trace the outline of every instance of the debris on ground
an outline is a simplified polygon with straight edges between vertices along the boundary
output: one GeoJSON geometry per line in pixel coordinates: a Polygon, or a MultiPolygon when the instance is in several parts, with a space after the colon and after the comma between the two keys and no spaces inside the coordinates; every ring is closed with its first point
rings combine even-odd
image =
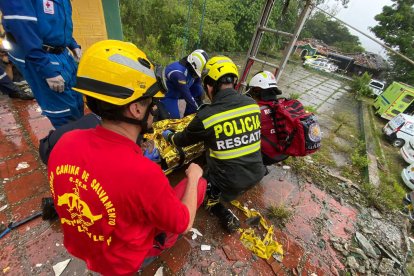
{"type": "Polygon", "coordinates": [[[195,228],[191,228],[190,230],[193,234],[192,235],[192,240],[194,240],[198,237],[196,236],[202,236],[200,237],[204,236],[200,233],[200,231],[195,228]]]}
{"type": "Polygon", "coordinates": [[[202,244],[201,246],[201,250],[204,251],[210,251],[211,250],[211,246],[209,245],[202,244]]]}
{"type": "Polygon", "coordinates": [[[69,263],[71,260],[72,259],[69,259],[65,260],[56,264],[53,266],[53,270],[55,274],[55,276],[60,276],[66,268],[69,263]]]}

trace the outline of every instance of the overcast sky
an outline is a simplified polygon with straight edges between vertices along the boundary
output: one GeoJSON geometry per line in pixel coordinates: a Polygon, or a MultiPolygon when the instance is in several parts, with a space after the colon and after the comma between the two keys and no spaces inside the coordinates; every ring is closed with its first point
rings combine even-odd
{"type": "MultiPolygon", "coordinates": [[[[368,28],[377,25],[378,22],[374,19],[375,15],[381,13],[384,5],[392,6],[392,0],[350,0],[347,8],[343,8],[343,7],[333,0],[329,0],[326,6],[321,6],[321,8],[332,8],[339,7],[335,10],[339,10],[336,16],[343,21],[352,26],[376,38],[374,34],[370,32],[368,28]]],[[[362,46],[368,51],[381,54],[385,53],[382,47],[373,41],[358,33],[351,29],[350,30],[351,33],[358,36],[360,39],[362,46]]]]}

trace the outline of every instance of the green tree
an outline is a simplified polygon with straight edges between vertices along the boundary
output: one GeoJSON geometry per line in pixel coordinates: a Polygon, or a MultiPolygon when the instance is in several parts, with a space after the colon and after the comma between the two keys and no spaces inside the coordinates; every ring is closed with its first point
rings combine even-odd
{"type": "Polygon", "coordinates": [[[342,51],[348,53],[357,52],[361,52],[365,50],[361,45],[358,37],[353,35],[349,32],[348,28],[343,25],[337,21],[329,19],[324,13],[320,12],[316,12],[307,22],[301,35],[302,38],[310,37],[324,41],[326,44],[337,47],[342,51]]]}
{"type": "MultiPolygon", "coordinates": [[[[384,6],[382,12],[374,17],[379,24],[372,28],[371,29],[377,37],[383,40],[388,45],[413,60],[414,60],[414,0],[392,0],[392,6],[384,6]]],[[[391,68],[387,77],[389,81],[401,81],[413,85],[414,83],[414,65],[394,54],[390,53],[390,58],[391,68]]]]}
{"type": "MultiPolygon", "coordinates": [[[[197,48],[202,48],[209,52],[229,52],[240,51],[247,52],[263,7],[266,0],[207,0],[161,0],[157,1],[147,0],[120,0],[121,14],[125,40],[133,42],[142,49],[156,62],[165,64],[180,57],[197,48]],[[203,6],[206,2],[206,7],[203,21],[203,6]],[[202,28],[202,36],[200,36],[200,28],[202,28]]],[[[292,33],[296,21],[305,1],[301,0],[285,0],[283,1],[276,1],[269,18],[268,27],[292,33]]],[[[288,38],[266,32],[261,43],[260,51],[274,53],[280,50],[288,38]]],[[[335,0],[346,2],[349,0],[335,0]]]]}

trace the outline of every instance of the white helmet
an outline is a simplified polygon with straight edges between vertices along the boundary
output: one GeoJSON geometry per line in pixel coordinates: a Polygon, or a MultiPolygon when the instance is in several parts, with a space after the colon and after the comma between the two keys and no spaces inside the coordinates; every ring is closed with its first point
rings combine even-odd
{"type": "Polygon", "coordinates": [[[258,87],[262,89],[277,88],[275,76],[270,72],[268,71],[261,71],[254,75],[252,79],[251,79],[249,83],[249,87],[258,87]]]}
{"type": "Polygon", "coordinates": [[[187,57],[187,62],[191,65],[198,77],[201,77],[201,73],[205,64],[207,63],[208,57],[207,53],[203,50],[202,49],[198,49],[194,51],[187,57]]]}

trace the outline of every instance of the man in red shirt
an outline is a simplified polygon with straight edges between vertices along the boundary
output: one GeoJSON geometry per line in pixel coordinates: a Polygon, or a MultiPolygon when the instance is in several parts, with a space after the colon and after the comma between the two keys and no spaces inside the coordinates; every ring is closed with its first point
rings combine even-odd
{"type": "Polygon", "coordinates": [[[96,43],[87,50],[80,62],[77,77],[76,91],[85,95],[88,106],[96,114],[102,118],[102,125],[92,129],[70,131],[62,136],[53,149],[48,162],[48,173],[51,191],[64,233],[64,245],[71,254],[85,261],[89,269],[105,275],[128,275],[137,272],[144,262],[174,244],[179,234],[184,233],[192,227],[197,207],[203,202],[207,182],[201,178],[202,170],[197,164],[190,164],[186,172],[187,177],[173,189],[159,166],[144,156],[136,141],[139,135],[145,133],[152,123],[155,112],[153,98],[162,96],[161,88],[155,76],[153,66],[142,51],[132,44],[119,41],[109,40],[96,43]]]}

